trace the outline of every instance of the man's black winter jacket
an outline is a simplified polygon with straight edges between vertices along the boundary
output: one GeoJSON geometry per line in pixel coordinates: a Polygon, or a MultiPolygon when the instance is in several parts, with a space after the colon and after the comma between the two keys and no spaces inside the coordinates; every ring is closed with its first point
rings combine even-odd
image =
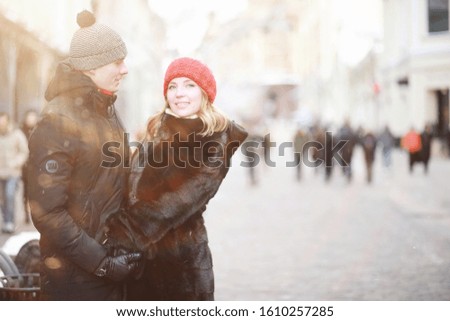
{"type": "Polygon", "coordinates": [[[30,154],[28,170],[30,204],[33,223],[41,234],[41,283],[42,293],[45,299],[78,300],[95,300],[120,299],[120,286],[93,274],[103,258],[107,255],[106,249],[100,244],[104,222],[110,214],[119,210],[126,194],[127,172],[123,163],[128,145],[124,146],[124,130],[117,117],[113,105],[115,97],[100,93],[90,78],[62,63],[58,67],[54,78],[47,89],[46,97],[49,102],[42,112],[41,119],[32,134],[29,142],[30,154]],[[103,152],[110,145],[109,155],[117,155],[116,166],[108,166],[114,162],[103,152]]]}

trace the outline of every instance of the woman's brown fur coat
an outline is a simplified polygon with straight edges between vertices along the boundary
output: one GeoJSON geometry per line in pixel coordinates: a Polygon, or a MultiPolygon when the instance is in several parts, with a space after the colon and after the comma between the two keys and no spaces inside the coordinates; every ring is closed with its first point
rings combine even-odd
{"type": "Polygon", "coordinates": [[[161,122],[150,120],[147,133],[156,132],[155,139],[147,139],[133,156],[130,180],[130,210],[111,216],[107,223],[109,242],[126,249],[143,251],[146,255],[145,270],[140,279],[128,282],[128,300],[214,300],[214,282],[211,255],[203,215],[207,204],[217,191],[229,168],[232,155],[247,136],[246,131],[232,121],[225,131],[204,137],[197,134],[204,128],[200,119],[187,119],[177,118],[169,114],[163,114],[161,122]]]}

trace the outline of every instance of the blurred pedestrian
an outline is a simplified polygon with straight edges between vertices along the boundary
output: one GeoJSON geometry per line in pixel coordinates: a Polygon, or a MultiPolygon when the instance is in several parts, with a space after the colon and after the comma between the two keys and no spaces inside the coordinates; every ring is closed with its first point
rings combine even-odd
{"type": "Polygon", "coordinates": [[[326,182],[330,181],[333,169],[333,161],[334,157],[333,153],[334,141],[333,142],[334,137],[332,133],[332,131],[326,131],[325,134],[325,143],[324,147],[325,151],[324,157],[325,155],[325,180],[326,182]]]}
{"type": "Polygon", "coordinates": [[[246,166],[248,166],[248,172],[251,186],[258,185],[259,179],[257,172],[257,167],[258,165],[264,157],[264,149],[263,147],[264,137],[256,132],[254,132],[249,134],[246,140],[246,145],[245,143],[246,148],[243,148],[243,154],[246,159],[246,166]]]}
{"type": "Polygon", "coordinates": [[[22,122],[20,128],[28,140],[30,136],[32,131],[35,127],[37,123],[39,118],[39,114],[36,110],[32,109],[26,111],[22,122]]]}
{"type": "Polygon", "coordinates": [[[330,179],[332,171],[331,144],[326,142],[331,138],[331,133],[327,132],[325,127],[323,127],[320,125],[314,125],[312,132],[313,141],[317,144],[311,150],[312,162],[316,165],[315,169],[316,175],[323,167],[325,172],[325,181],[328,181],[330,179]]]}
{"type": "Polygon", "coordinates": [[[15,228],[15,201],[18,187],[22,174],[21,169],[28,157],[28,150],[26,137],[19,129],[14,127],[7,113],[0,112],[0,145],[2,150],[0,154],[0,181],[1,199],[2,203],[1,207],[3,219],[2,226],[2,233],[14,234],[15,228]]]}
{"type": "Polygon", "coordinates": [[[117,144],[124,141],[124,130],[115,111],[114,103],[121,81],[128,71],[124,62],[127,52],[126,46],[119,34],[107,26],[96,22],[92,13],[84,11],[76,16],[80,28],[73,35],[68,59],[59,64],[45,94],[48,103],[43,110],[39,121],[29,139],[30,156],[28,165],[29,199],[33,223],[40,233],[41,263],[41,295],[44,300],[121,300],[123,296],[123,280],[133,273],[141,256],[139,253],[125,253],[116,256],[101,243],[106,219],[125,205],[128,172],[121,162],[127,157],[128,143],[113,150],[120,157],[119,163],[110,165],[110,155],[106,156],[103,147],[110,143],[117,144]]]}
{"type": "Polygon", "coordinates": [[[368,183],[371,183],[373,179],[373,166],[375,159],[375,153],[377,144],[377,140],[374,134],[370,131],[368,131],[362,136],[361,143],[364,152],[364,156],[366,168],[366,179],[368,183]]]}
{"type": "Polygon", "coordinates": [[[424,166],[424,172],[428,174],[428,166],[431,155],[431,149],[433,136],[432,127],[430,124],[427,124],[424,129],[420,136],[422,145],[421,156],[421,161],[423,162],[424,166]]]}
{"type": "Polygon", "coordinates": [[[378,142],[381,143],[382,147],[382,152],[383,166],[386,168],[390,168],[392,163],[392,151],[395,146],[395,138],[390,130],[389,126],[387,125],[386,125],[383,130],[380,134],[378,138],[378,142]]]}
{"type": "Polygon", "coordinates": [[[310,139],[308,131],[302,128],[298,128],[294,136],[294,162],[296,166],[296,179],[299,180],[301,179],[301,174],[302,170],[301,169],[303,165],[303,161],[307,155],[308,152],[306,148],[304,148],[305,145],[310,139]]]}
{"type": "MultiPolygon", "coordinates": [[[[24,134],[28,141],[32,131],[36,125],[39,117],[38,112],[32,109],[27,111],[26,112],[20,128],[24,134]]],[[[26,161],[22,168],[23,195],[23,202],[25,214],[25,223],[30,223],[30,217],[28,199],[28,191],[27,184],[28,186],[27,175],[27,163],[26,161]]]]}
{"type": "Polygon", "coordinates": [[[200,61],[185,57],[174,60],[168,67],[164,79],[164,96],[166,104],[161,112],[150,118],[147,129],[147,143],[132,157],[130,181],[130,208],[128,213],[118,213],[108,220],[108,242],[113,245],[146,253],[145,269],[140,279],[129,281],[127,291],[129,300],[214,300],[214,281],[211,256],[203,214],[209,201],[217,192],[228,171],[231,157],[235,150],[248,136],[243,128],[226,118],[213,104],[216,94],[216,82],[209,68],[200,61]],[[156,165],[155,160],[165,159],[164,163],[156,165]]]}
{"type": "Polygon", "coordinates": [[[447,127],[447,129],[444,135],[443,141],[443,145],[444,143],[446,147],[449,152],[448,151],[447,156],[450,157],[450,123],[447,127]]]}
{"type": "Polygon", "coordinates": [[[422,153],[421,155],[422,147],[422,141],[419,133],[415,129],[414,127],[411,127],[409,131],[402,137],[401,143],[401,147],[408,151],[409,157],[409,170],[411,174],[413,171],[413,167],[416,162],[420,162],[422,159],[422,153]]]}
{"type": "Polygon", "coordinates": [[[342,165],[342,169],[344,174],[349,182],[351,181],[352,177],[352,160],[354,148],[358,141],[357,135],[350,125],[349,121],[346,121],[339,131],[337,137],[338,141],[345,141],[345,144],[340,151],[342,160],[346,163],[342,165]]]}

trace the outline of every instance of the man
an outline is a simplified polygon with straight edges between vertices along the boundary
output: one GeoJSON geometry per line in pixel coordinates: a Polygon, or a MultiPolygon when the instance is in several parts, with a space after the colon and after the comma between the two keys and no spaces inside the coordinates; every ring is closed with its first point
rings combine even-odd
{"type": "Polygon", "coordinates": [[[21,168],[26,161],[28,156],[28,151],[26,138],[22,132],[18,129],[14,128],[10,122],[9,115],[2,112],[0,115],[0,144],[1,148],[0,157],[0,190],[1,194],[0,199],[2,204],[1,209],[3,216],[2,228],[1,229],[2,233],[12,234],[15,230],[15,199],[18,185],[20,181],[21,173],[21,168]]]}
{"type": "MultiPolygon", "coordinates": [[[[133,273],[141,256],[139,253],[128,253],[113,257],[102,244],[104,221],[113,213],[119,210],[125,201],[127,172],[122,164],[106,167],[108,159],[102,152],[102,146],[107,142],[123,142],[124,130],[115,112],[114,103],[120,83],[128,71],[124,62],[127,52],[125,44],[119,35],[109,27],[95,22],[95,17],[89,11],[84,11],[77,16],[77,21],[81,28],[75,32],[71,41],[69,57],[58,65],[55,76],[50,83],[46,92],[47,105],[43,110],[39,121],[29,140],[30,155],[28,168],[29,198],[32,220],[41,235],[41,295],[44,300],[120,300],[123,296],[121,282],[133,273]]],[[[128,146],[123,146],[114,152],[121,154],[123,161],[128,146]]]]}

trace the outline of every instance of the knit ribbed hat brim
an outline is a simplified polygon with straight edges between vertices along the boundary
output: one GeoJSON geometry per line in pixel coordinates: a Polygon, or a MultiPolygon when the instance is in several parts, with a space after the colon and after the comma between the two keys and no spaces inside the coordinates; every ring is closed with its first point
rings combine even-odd
{"type": "Polygon", "coordinates": [[[92,55],[79,57],[69,57],[68,62],[77,70],[90,70],[98,68],[108,64],[125,58],[127,54],[127,50],[124,43],[123,43],[118,46],[107,51],[92,55]]]}

